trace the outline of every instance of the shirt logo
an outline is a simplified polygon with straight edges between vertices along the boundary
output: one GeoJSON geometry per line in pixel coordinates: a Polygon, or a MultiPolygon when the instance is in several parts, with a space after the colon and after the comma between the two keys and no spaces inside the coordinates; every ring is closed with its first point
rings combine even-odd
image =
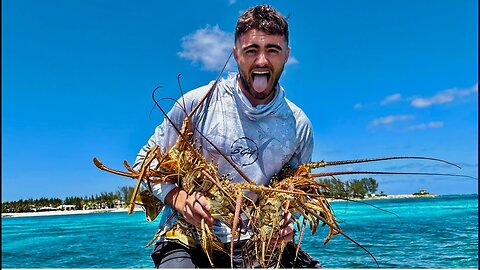
{"type": "Polygon", "coordinates": [[[230,156],[233,162],[238,165],[243,166],[247,166],[253,164],[258,158],[258,148],[256,143],[252,140],[246,137],[242,137],[232,142],[230,156]]]}

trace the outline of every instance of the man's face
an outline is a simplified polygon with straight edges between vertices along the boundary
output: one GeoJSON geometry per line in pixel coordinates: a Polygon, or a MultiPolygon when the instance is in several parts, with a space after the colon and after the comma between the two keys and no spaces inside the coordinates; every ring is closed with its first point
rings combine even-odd
{"type": "Polygon", "coordinates": [[[280,35],[271,35],[259,30],[252,29],[247,32],[238,38],[234,48],[234,56],[237,62],[240,75],[240,87],[242,91],[253,105],[265,104],[273,100],[275,87],[283,71],[284,67],[289,55],[290,50],[284,37],[280,35]]]}

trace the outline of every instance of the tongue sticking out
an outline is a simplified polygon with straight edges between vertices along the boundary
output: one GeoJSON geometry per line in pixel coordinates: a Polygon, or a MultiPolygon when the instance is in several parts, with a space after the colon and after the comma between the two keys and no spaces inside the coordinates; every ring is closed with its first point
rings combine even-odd
{"type": "Polygon", "coordinates": [[[255,75],[254,77],[253,86],[254,90],[259,93],[263,92],[266,90],[268,83],[268,79],[267,75],[255,75]]]}

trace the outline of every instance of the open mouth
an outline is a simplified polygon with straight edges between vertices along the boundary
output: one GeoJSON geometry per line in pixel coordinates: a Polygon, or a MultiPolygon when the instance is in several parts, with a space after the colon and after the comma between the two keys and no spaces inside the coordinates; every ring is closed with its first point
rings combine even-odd
{"type": "Polygon", "coordinates": [[[271,71],[256,71],[252,72],[252,78],[255,82],[256,77],[265,76],[266,76],[267,81],[269,80],[271,75],[270,72],[271,71]]]}
{"type": "Polygon", "coordinates": [[[253,82],[252,85],[255,91],[259,93],[263,92],[267,89],[269,80],[271,76],[271,75],[270,71],[253,71],[251,75],[252,77],[253,82]]]}

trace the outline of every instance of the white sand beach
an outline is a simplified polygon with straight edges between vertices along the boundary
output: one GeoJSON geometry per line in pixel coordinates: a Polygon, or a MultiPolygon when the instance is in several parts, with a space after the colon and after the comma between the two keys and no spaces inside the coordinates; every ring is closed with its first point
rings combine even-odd
{"type": "MultiPolygon", "coordinates": [[[[431,198],[439,196],[440,195],[432,194],[417,195],[409,194],[401,194],[399,195],[391,195],[379,196],[379,195],[371,197],[364,198],[363,200],[373,200],[388,199],[392,199],[411,198],[431,198]]],[[[345,201],[345,199],[328,199],[329,202],[345,201]]],[[[352,200],[360,200],[357,198],[349,198],[352,200]]]]}
{"type": "Polygon", "coordinates": [[[377,196],[366,198],[366,200],[375,199],[390,199],[407,198],[427,198],[436,197],[440,195],[432,194],[415,195],[409,194],[400,194],[402,195],[397,195],[377,196]]]}
{"type": "MultiPolygon", "coordinates": [[[[49,216],[64,215],[87,214],[96,213],[119,212],[127,212],[127,208],[113,208],[109,209],[100,209],[84,210],[80,210],[50,211],[31,212],[17,213],[2,213],[2,218],[26,217],[41,216],[49,216]]],[[[135,211],[143,211],[143,209],[139,207],[135,207],[135,211]]]]}

